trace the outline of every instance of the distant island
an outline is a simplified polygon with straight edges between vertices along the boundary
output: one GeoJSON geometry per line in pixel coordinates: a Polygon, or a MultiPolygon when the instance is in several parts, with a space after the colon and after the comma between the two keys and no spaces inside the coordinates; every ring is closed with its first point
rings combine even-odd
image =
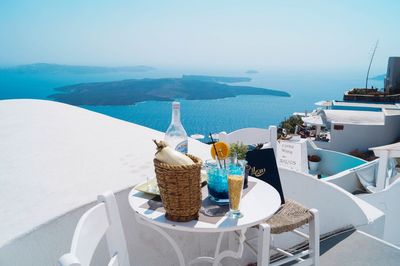
{"type": "Polygon", "coordinates": [[[260,73],[256,70],[248,70],[244,73],[249,74],[255,74],[260,73]]]}
{"type": "Polygon", "coordinates": [[[182,79],[187,80],[196,80],[200,81],[217,82],[233,83],[240,82],[247,82],[251,81],[251,78],[245,77],[232,77],[216,76],[196,75],[184,75],[183,74],[182,79]]]}
{"type": "Polygon", "coordinates": [[[74,105],[88,105],[92,106],[109,105],[131,105],[140,102],[153,100],[158,101],[171,101],[175,99],[200,100],[217,99],[233,97],[240,95],[267,95],[285,97],[290,97],[289,93],[282,91],[246,86],[233,86],[216,82],[204,81],[181,78],[164,78],[162,79],[142,79],[138,80],[134,79],[112,82],[85,83],[57,88],[55,90],[59,92],[48,96],[50,99],[74,105]]]}
{"type": "Polygon", "coordinates": [[[1,71],[11,71],[21,73],[59,73],[82,74],[102,74],[106,73],[129,72],[144,72],[154,70],[154,68],[147,66],[140,65],[136,66],[114,67],[92,66],[66,65],[53,64],[43,63],[37,63],[35,64],[21,65],[17,66],[0,68],[1,71]]]}

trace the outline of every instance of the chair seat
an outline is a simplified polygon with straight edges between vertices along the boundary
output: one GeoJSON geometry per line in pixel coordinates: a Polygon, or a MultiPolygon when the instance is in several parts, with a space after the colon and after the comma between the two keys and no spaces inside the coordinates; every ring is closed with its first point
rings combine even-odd
{"type": "Polygon", "coordinates": [[[293,200],[288,199],[274,215],[265,222],[269,224],[272,234],[278,234],[292,231],[297,228],[306,224],[313,218],[309,210],[300,204],[293,200]]]}

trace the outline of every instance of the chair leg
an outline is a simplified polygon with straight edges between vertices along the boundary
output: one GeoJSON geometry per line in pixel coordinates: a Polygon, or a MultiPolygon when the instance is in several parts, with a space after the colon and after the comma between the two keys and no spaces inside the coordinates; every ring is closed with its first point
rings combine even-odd
{"type": "Polygon", "coordinates": [[[310,255],[314,266],[319,266],[320,246],[320,240],[319,219],[319,215],[318,210],[314,209],[310,209],[310,211],[312,215],[312,219],[309,224],[309,237],[310,235],[309,242],[309,246],[311,254],[310,255]]]}
{"type": "Polygon", "coordinates": [[[270,230],[270,226],[264,223],[259,225],[258,242],[258,251],[257,262],[257,266],[268,266],[269,264],[270,250],[270,241],[271,237],[270,230]]]}
{"type": "Polygon", "coordinates": [[[59,259],[58,264],[60,266],[81,266],[81,264],[78,259],[75,255],[71,253],[66,253],[68,254],[65,254],[59,259]]]}

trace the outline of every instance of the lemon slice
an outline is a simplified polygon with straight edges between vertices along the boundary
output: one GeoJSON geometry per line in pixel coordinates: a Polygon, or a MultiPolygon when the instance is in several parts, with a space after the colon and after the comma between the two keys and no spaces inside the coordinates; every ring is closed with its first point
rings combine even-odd
{"type": "Polygon", "coordinates": [[[230,149],[228,144],[224,142],[216,142],[213,146],[211,143],[211,150],[210,150],[212,158],[215,159],[216,159],[216,150],[218,154],[218,156],[217,154],[218,159],[222,160],[228,158],[228,157],[230,153],[230,149]],[[214,147],[215,145],[215,149],[214,147]]]}

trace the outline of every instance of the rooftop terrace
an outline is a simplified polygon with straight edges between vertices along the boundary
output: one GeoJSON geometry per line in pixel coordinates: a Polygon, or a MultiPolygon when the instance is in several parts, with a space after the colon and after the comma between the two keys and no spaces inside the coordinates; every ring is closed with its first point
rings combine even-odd
{"type": "MultiPolygon", "coordinates": [[[[158,234],[145,229],[135,222],[127,200],[127,194],[132,186],[155,174],[152,161],[155,149],[151,139],[163,139],[163,133],[79,108],[55,102],[35,100],[10,100],[0,102],[0,170],[0,212],[3,216],[0,220],[0,265],[33,265],[53,265],[59,256],[66,252],[70,243],[73,230],[80,216],[100,194],[106,190],[113,190],[116,194],[131,255],[139,265],[175,265],[176,259],[169,245],[159,238],[158,234]]],[[[347,224],[363,227],[372,226],[371,230],[382,226],[383,219],[382,212],[335,186],[302,174],[280,169],[283,187],[287,196],[320,210],[321,218],[321,232],[326,233],[347,224]],[[305,186],[313,193],[305,193],[297,188],[305,186]]],[[[216,242],[216,236],[207,234],[194,238],[189,235],[177,235],[181,245],[185,248],[185,256],[191,256],[198,253],[205,254],[212,252],[211,244],[216,242]]],[[[209,147],[205,144],[189,139],[189,150],[204,160],[209,157],[209,147]]],[[[338,249],[344,243],[336,244],[338,252],[336,257],[351,251],[338,249]]],[[[352,247],[351,252],[356,256],[361,249],[352,247]]],[[[349,262],[356,262],[351,257],[349,262]]]]}

